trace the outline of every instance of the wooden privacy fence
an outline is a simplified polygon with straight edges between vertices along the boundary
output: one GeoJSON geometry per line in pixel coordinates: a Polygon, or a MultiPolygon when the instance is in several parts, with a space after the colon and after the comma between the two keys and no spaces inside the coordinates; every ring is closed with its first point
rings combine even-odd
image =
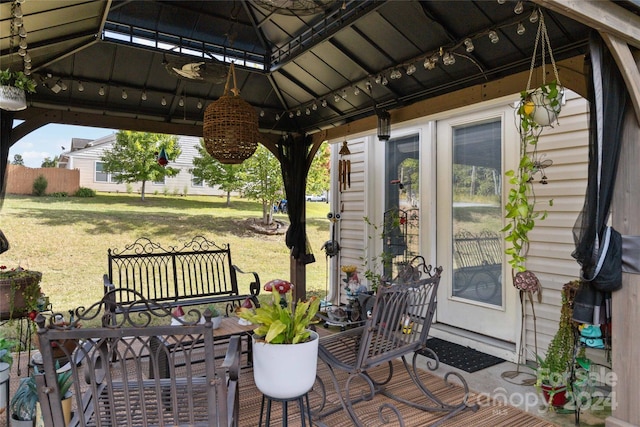
{"type": "Polygon", "coordinates": [[[72,170],[59,168],[30,168],[18,165],[8,165],[7,170],[7,185],[6,192],[10,194],[29,195],[33,193],[33,182],[39,175],[43,175],[47,180],[48,184],[46,190],[46,194],[61,192],[65,192],[72,196],[80,187],[80,172],[76,169],[72,170]]]}

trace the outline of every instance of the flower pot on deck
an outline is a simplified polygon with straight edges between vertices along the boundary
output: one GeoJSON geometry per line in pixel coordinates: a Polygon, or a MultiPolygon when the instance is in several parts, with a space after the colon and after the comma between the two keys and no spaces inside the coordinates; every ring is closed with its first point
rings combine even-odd
{"type": "Polygon", "coordinates": [[[553,386],[546,384],[542,384],[541,386],[544,398],[551,405],[555,407],[560,407],[564,406],[567,402],[566,392],[567,388],[566,385],[560,386],[553,386]]]}
{"type": "Polygon", "coordinates": [[[316,377],[319,337],[316,332],[311,331],[311,340],[303,343],[293,344],[270,344],[253,337],[253,362],[254,380],[257,387],[264,395],[279,399],[288,399],[304,395],[312,388],[316,377]]]}
{"type": "Polygon", "coordinates": [[[29,309],[28,304],[29,300],[34,300],[38,298],[40,293],[39,286],[36,293],[36,288],[42,277],[42,273],[34,271],[25,271],[20,277],[0,278],[0,320],[6,320],[24,317],[29,309]]]}

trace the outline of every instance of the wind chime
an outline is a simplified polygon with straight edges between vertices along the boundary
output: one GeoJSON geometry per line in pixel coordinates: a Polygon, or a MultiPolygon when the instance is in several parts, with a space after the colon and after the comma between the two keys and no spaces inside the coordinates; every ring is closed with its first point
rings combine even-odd
{"type": "Polygon", "coordinates": [[[157,153],[156,154],[156,158],[157,162],[160,166],[164,167],[168,164],[169,160],[164,147],[159,151],[161,152],[157,153]]]}
{"type": "MultiPolygon", "coordinates": [[[[348,159],[344,159],[340,158],[339,163],[338,178],[340,191],[346,190],[348,186],[350,189],[351,177],[351,161],[348,159]]],[[[351,153],[347,146],[348,142],[345,139],[339,152],[340,156],[350,155],[351,153]]]]}

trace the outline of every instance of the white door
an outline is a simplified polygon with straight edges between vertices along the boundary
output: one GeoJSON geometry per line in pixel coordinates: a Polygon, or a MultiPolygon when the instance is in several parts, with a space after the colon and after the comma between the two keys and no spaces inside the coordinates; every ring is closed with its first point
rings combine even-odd
{"type": "Polygon", "coordinates": [[[505,260],[503,235],[500,231],[503,227],[503,200],[506,189],[504,179],[505,159],[512,158],[517,145],[512,113],[506,106],[495,110],[461,116],[457,118],[437,122],[436,150],[437,154],[437,263],[445,268],[438,294],[437,322],[511,342],[515,342],[519,328],[518,323],[519,303],[516,292],[511,283],[508,265],[505,260]]]}

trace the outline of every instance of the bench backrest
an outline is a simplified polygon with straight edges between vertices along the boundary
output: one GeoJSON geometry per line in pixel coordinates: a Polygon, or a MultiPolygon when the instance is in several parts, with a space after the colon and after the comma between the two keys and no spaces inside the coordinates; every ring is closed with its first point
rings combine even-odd
{"type": "MultiPolygon", "coordinates": [[[[165,249],[146,238],[140,238],[120,251],[108,249],[108,278],[115,288],[125,288],[137,291],[146,299],[161,302],[171,302],[180,301],[186,305],[189,304],[189,298],[197,298],[235,295],[239,295],[236,272],[232,263],[229,245],[219,246],[200,235],[180,248],[172,247],[165,249]]],[[[124,293],[122,297],[128,297],[134,294],[124,293]]]]}
{"type": "Polygon", "coordinates": [[[503,259],[502,238],[496,233],[486,230],[476,235],[466,230],[460,230],[454,237],[454,242],[455,246],[453,251],[455,264],[453,268],[462,268],[501,264],[503,259]]]}
{"type": "Polygon", "coordinates": [[[359,351],[357,366],[365,369],[396,358],[403,355],[423,349],[426,343],[436,308],[436,298],[442,270],[441,266],[432,270],[423,264],[423,271],[414,268],[412,275],[413,280],[388,286],[379,286],[370,317],[367,321],[363,331],[359,351]]]}
{"type": "Polygon", "coordinates": [[[169,327],[170,308],[142,300],[121,309],[119,315],[115,315],[109,306],[114,299],[108,294],[102,301],[81,312],[76,311],[76,323],[105,314],[117,317],[104,322],[111,326],[99,327],[81,327],[57,326],[47,321],[41,314],[37,320],[44,374],[36,375],[45,426],[64,427],[64,422],[52,343],[65,342],[60,348],[66,360],[82,361],[79,363],[68,363],[65,368],[71,371],[74,417],[70,426],[99,425],[126,426],[141,425],[184,425],[227,426],[233,414],[229,413],[227,386],[224,373],[218,378],[213,357],[202,358],[203,354],[214,354],[213,332],[209,312],[205,312],[205,322],[169,327]],[[173,342],[173,351],[169,352],[157,342],[173,342]],[[145,307],[144,311],[136,309],[133,314],[126,310],[139,304],[145,307]],[[171,368],[169,376],[162,374],[161,363],[171,368]],[[156,326],[160,322],[166,326],[156,326]]]}

